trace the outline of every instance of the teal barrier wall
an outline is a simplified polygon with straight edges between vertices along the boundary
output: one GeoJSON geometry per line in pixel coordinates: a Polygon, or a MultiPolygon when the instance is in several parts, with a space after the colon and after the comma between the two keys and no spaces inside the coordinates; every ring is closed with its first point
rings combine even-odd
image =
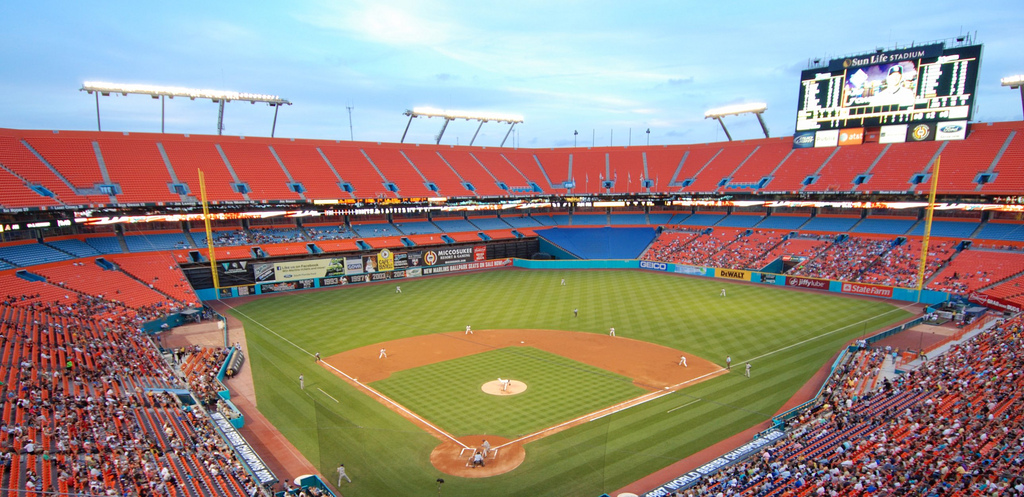
{"type": "Polygon", "coordinates": [[[538,238],[539,244],[539,249],[541,252],[550,254],[557,259],[564,260],[579,260],[579,257],[565,250],[542,237],[538,238]]]}

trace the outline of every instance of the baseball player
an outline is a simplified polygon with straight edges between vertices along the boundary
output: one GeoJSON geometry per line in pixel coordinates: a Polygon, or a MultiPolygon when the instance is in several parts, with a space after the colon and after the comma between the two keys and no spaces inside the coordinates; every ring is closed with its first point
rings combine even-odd
{"type": "Polygon", "coordinates": [[[721,297],[726,297],[726,289],[724,288],[722,288],[720,294],[721,297]]]}
{"type": "Polygon", "coordinates": [[[465,330],[465,334],[473,334],[473,332],[470,325],[467,325],[465,330]]]}
{"type": "Polygon", "coordinates": [[[727,370],[731,370],[731,356],[727,356],[726,362],[727,366],[727,370]]]}
{"type": "Polygon", "coordinates": [[[748,378],[750,378],[751,365],[748,361],[745,366],[745,376],[748,378]]]}
{"type": "Polygon", "coordinates": [[[499,376],[498,380],[501,384],[502,386],[501,391],[507,391],[507,389],[509,385],[511,380],[509,379],[501,379],[499,376]]]}
{"type": "Polygon", "coordinates": [[[685,355],[682,355],[678,364],[684,367],[688,367],[685,355]]]}
{"type": "Polygon", "coordinates": [[[299,377],[300,389],[304,389],[304,375],[300,374],[299,377]]]}
{"type": "Polygon", "coordinates": [[[342,479],[344,479],[350,483],[353,481],[348,477],[345,469],[344,464],[340,464],[337,469],[338,479],[338,486],[340,487],[342,479]]]}
{"type": "Polygon", "coordinates": [[[614,337],[616,336],[615,329],[614,327],[611,327],[609,332],[609,336],[614,337]]]}
{"type": "Polygon", "coordinates": [[[380,351],[379,356],[378,358],[380,359],[387,358],[386,350],[385,348],[381,348],[380,351]]]}

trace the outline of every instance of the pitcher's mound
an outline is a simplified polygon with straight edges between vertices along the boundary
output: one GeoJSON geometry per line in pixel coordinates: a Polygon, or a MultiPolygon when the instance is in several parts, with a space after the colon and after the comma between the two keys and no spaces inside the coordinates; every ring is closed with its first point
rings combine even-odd
{"type": "Polygon", "coordinates": [[[496,395],[513,395],[521,393],[527,389],[527,385],[521,381],[513,380],[508,380],[509,382],[507,387],[503,389],[503,384],[499,381],[495,380],[486,383],[481,386],[481,390],[487,394],[496,395]]]}
{"type": "Polygon", "coordinates": [[[458,437],[461,444],[451,441],[444,442],[433,450],[430,457],[431,462],[435,468],[449,475],[470,478],[481,478],[493,476],[509,472],[519,466],[525,459],[525,451],[521,443],[505,445],[510,440],[496,436],[486,436],[475,435],[471,436],[458,437]],[[484,439],[488,440],[492,447],[491,453],[486,457],[484,466],[473,467],[471,463],[473,455],[480,447],[484,439]]]}

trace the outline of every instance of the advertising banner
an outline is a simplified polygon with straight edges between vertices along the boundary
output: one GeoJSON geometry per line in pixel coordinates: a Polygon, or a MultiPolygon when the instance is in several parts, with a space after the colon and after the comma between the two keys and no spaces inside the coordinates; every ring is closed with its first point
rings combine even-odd
{"type": "Polygon", "coordinates": [[[864,128],[849,128],[840,130],[838,138],[838,146],[859,145],[863,143],[864,133],[864,128]]]}
{"type": "Polygon", "coordinates": [[[828,290],[830,283],[828,280],[822,280],[810,278],[786,276],[786,286],[824,290],[828,290]]]}
{"type": "Polygon", "coordinates": [[[271,282],[294,281],[304,279],[314,279],[332,276],[339,276],[345,274],[345,263],[343,258],[333,258],[329,259],[317,259],[272,263],[254,263],[256,282],[271,282]]]}
{"type": "Polygon", "coordinates": [[[344,258],[344,274],[348,275],[362,273],[363,269],[362,260],[358,257],[351,257],[347,258],[344,258]]]}
{"type": "Polygon", "coordinates": [[[793,143],[793,148],[811,148],[814,146],[815,138],[815,131],[800,131],[794,134],[793,143]]]}
{"type": "Polygon", "coordinates": [[[889,298],[892,297],[892,287],[891,287],[858,283],[843,282],[841,291],[844,293],[851,293],[855,294],[889,298]]]}
{"type": "Polygon", "coordinates": [[[814,146],[815,148],[826,147],[834,147],[838,145],[839,139],[839,130],[825,130],[816,132],[815,137],[814,146]]]}
{"type": "Polygon", "coordinates": [[[745,270],[725,269],[719,268],[715,268],[715,277],[720,278],[748,281],[750,280],[750,272],[745,270]]]}
{"type": "Polygon", "coordinates": [[[254,266],[247,261],[231,261],[229,262],[221,262],[217,264],[217,270],[219,283],[221,287],[228,287],[253,284],[254,280],[254,266]]]}
{"type": "Polygon", "coordinates": [[[377,258],[377,271],[391,271],[395,269],[394,258],[392,252],[386,248],[384,248],[378,253],[377,258]]]}
{"type": "Polygon", "coordinates": [[[315,288],[315,280],[311,279],[305,279],[305,280],[271,283],[266,283],[259,285],[261,293],[268,293],[290,291],[295,290],[315,288]]]}
{"type": "Polygon", "coordinates": [[[474,255],[476,252],[477,247],[457,247],[452,248],[426,251],[423,255],[423,260],[424,264],[430,266],[457,263],[471,262],[475,260],[474,255]]]}
{"type": "Polygon", "coordinates": [[[961,121],[950,121],[937,123],[937,127],[935,135],[935,140],[939,141],[952,140],[964,140],[966,137],[967,123],[966,119],[961,121]]]}
{"type": "Polygon", "coordinates": [[[883,144],[892,143],[902,143],[906,141],[908,130],[908,125],[903,124],[901,125],[893,125],[883,126],[880,128],[879,143],[883,144]]]}
{"type": "Polygon", "coordinates": [[[999,311],[1020,312],[1022,306],[997,297],[993,297],[983,293],[971,293],[968,297],[968,302],[976,303],[999,311]]]}
{"type": "Polygon", "coordinates": [[[639,260],[639,269],[645,269],[661,271],[668,271],[668,266],[666,263],[653,261],[643,260],[639,260]]]}
{"type": "Polygon", "coordinates": [[[723,468],[727,467],[739,462],[769,446],[786,435],[784,431],[773,429],[768,431],[762,436],[701,466],[696,469],[643,494],[643,497],[666,497],[672,495],[678,490],[683,490],[703,480],[707,477],[714,474],[723,468]]]}
{"type": "Polygon", "coordinates": [[[910,142],[931,141],[935,140],[935,127],[933,123],[921,123],[908,127],[908,133],[906,141],[910,142]]]}
{"type": "Polygon", "coordinates": [[[486,269],[500,267],[512,266],[512,260],[507,258],[505,259],[497,259],[480,262],[473,262],[443,266],[431,267],[426,267],[422,268],[422,275],[426,276],[434,274],[445,274],[464,271],[480,269],[486,269]]]}

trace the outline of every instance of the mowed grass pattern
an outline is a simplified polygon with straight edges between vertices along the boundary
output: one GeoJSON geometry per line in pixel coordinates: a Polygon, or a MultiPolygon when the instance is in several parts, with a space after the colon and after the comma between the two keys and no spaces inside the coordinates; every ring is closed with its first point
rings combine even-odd
{"type": "Polygon", "coordinates": [[[356,482],[343,489],[346,497],[390,495],[436,495],[437,471],[429,463],[429,452],[439,441],[313,362],[314,351],[325,357],[348,349],[399,338],[446,331],[515,328],[557,329],[605,334],[611,325],[622,336],[676,348],[723,365],[728,354],[733,358],[733,374],[721,376],[664,397],[528,444],[526,461],[512,473],[484,479],[446,478],[445,496],[510,495],[594,496],[612,491],[769,418],[849,341],[909,317],[909,313],[882,301],[846,298],[835,294],[795,291],[772,285],[746,285],[653,272],[629,271],[502,270],[401,282],[403,294],[396,294],[392,283],[281,295],[242,305],[234,313],[244,322],[259,409],[327,476],[343,461],[356,482]],[[742,377],[742,364],[752,359],[752,379],[742,377]],[[298,390],[297,375],[305,374],[306,390],[298,390]],[[723,286],[729,297],[718,297],[723,286]]]}
{"type": "Polygon", "coordinates": [[[634,386],[629,378],[530,347],[510,347],[398,372],[386,379],[371,383],[372,387],[456,436],[479,434],[491,434],[513,439],[646,393],[644,389],[634,386]],[[525,382],[529,388],[518,395],[499,396],[483,393],[481,384],[496,380],[499,376],[525,382]]]}

